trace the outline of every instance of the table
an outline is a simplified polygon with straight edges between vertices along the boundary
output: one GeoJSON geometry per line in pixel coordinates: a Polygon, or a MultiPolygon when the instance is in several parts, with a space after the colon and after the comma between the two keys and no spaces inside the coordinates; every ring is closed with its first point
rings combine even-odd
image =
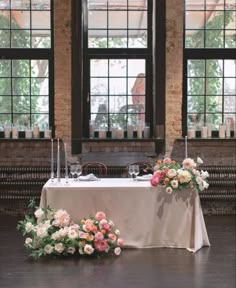
{"type": "Polygon", "coordinates": [[[40,203],[40,207],[45,207],[49,206],[56,209],[64,209],[70,214],[72,219],[76,222],[85,217],[93,215],[98,211],[102,211],[106,213],[108,219],[112,220],[120,231],[121,235],[125,242],[125,247],[140,248],[168,247],[185,248],[195,253],[203,246],[210,246],[199,198],[198,192],[195,190],[185,189],[181,191],[176,191],[171,194],[166,193],[164,187],[152,187],[149,181],[134,181],[129,178],[103,178],[99,181],[80,181],[76,182],[70,178],[69,183],[65,183],[65,178],[58,182],[50,180],[43,186],[40,203]]]}

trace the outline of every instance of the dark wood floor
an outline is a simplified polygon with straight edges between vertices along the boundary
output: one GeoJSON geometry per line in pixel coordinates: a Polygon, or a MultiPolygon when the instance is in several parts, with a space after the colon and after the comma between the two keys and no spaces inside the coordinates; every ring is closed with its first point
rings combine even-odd
{"type": "Polygon", "coordinates": [[[23,238],[19,232],[15,229],[18,219],[12,216],[6,216],[0,215],[0,288],[49,288],[75,288],[103,288],[107,287],[118,288],[196,288],[235,288],[235,216],[211,216],[205,217],[208,233],[211,244],[210,248],[205,247],[195,254],[193,254],[183,249],[131,249],[123,250],[121,256],[117,257],[110,257],[99,259],[89,258],[71,259],[42,259],[38,261],[34,261],[29,259],[23,247],[23,238]]]}

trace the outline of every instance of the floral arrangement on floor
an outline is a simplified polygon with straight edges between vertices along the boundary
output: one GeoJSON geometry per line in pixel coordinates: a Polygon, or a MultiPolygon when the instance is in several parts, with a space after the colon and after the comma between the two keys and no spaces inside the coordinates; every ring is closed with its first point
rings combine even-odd
{"type": "Polygon", "coordinates": [[[29,251],[31,256],[35,259],[49,255],[63,256],[76,255],[94,255],[98,256],[107,254],[111,252],[116,255],[120,255],[122,246],[124,245],[124,241],[120,236],[120,231],[117,229],[112,221],[107,219],[105,213],[100,211],[93,216],[83,219],[77,224],[73,222],[70,216],[66,211],[61,209],[55,210],[49,207],[47,208],[39,208],[35,206],[35,201],[33,200],[29,203],[29,207],[35,209],[33,216],[26,215],[24,220],[20,221],[17,226],[17,229],[22,232],[23,236],[27,236],[24,246],[29,251]]]}
{"type": "Polygon", "coordinates": [[[209,175],[207,171],[197,170],[199,165],[203,164],[202,158],[197,157],[196,163],[193,159],[189,158],[184,159],[181,165],[175,161],[167,157],[162,160],[157,160],[157,161],[154,167],[154,172],[152,177],[150,181],[153,186],[163,185],[162,186],[166,187],[166,192],[171,193],[175,190],[180,190],[186,187],[191,188],[195,188],[199,192],[204,190],[208,188],[209,184],[207,182],[207,178],[209,175]]]}

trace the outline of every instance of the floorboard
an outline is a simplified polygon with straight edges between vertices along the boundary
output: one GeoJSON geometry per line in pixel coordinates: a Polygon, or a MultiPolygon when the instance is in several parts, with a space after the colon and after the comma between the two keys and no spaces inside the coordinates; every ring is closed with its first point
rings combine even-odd
{"type": "Polygon", "coordinates": [[[211,247],[204,247],[195,254],[193,254],[184,249],[156,248],[158,249],[124,249],[119,257],[113,256],[99,259],[89,258],[43,259],[35,261],[28,258],[23,246],[24,239],[16,229],[16,225],[19,218],[12,216],[8,216],[0,215],[0,288],[62,288],[66,287],[101,288],[109,287],[116,288],[215,288],[235,288],[235,216],[205,216],[205,220],[211,245],[211,247]]]}

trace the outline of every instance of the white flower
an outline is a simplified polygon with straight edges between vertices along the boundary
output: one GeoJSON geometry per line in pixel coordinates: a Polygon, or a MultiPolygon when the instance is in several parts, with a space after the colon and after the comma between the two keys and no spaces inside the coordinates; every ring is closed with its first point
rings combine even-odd
{"type": "Polygon", "coordinates": [[[203,164],[203,160],[199,157],[197,157],[197,163],[199,164],[203,164]]]}
{"type": "Polygon", "coordinates": [[[34,241],[32,239],[28,237],[28,238],[25,239],[25,244],[31,246],[31,243],[34,241]]]}
{"type": "Polygon", "coordinates": [[[178,178],[180,183],[186,183],[190,182],[191,178],[192,178],[190,173],[188,171],[184,170],[179,170],[179,173],[178,178]]]}
{"type": "Polygon", "coordinates": [[[84,246],[84,253],[90,255],[94,252],[94,249],[91,245],[87,244],[84,246]]]}
{"type": "Polygon", "coordinates": [[[197,176],[196,179],[197,184],[199,184],[199,186],[202,182],[202,178],[199,176],[197,176]]]}
{"type": "Polygon", "coordinates": [[[174,189],[178,188],[178,180],[173,180],[169,183],[171,183],[171,185],[174,189]]]}
{"type": "Polygon", "coordinates": [[[170,178],[174,178],[177,174],[176,170],[174,169],[169,169],[167,173],[167,176],[170,178]]]}
{"type": "Polygon", "coordinates": [[[173,190],[171,187],[167,187],[166,190],[167,193],[170,194],[174,191],[173,190]]]}
{"type": "Polygon", "coordinates": [[[118,256],[118,254],[119,256],[121,252],[121,248],[120,247],[116,247],[114,250],[114,254],[118,256]]]}
{"type": "Polygon", "coordinates": [[[55,251],[59,252],[57,253],[62,253],[64,251],[64,247],[63,243],[59,243],[55,244],[55,248],[54,246],[55,251]]]}
{"type": "Polygon", "coordinates": [[[53,246],[49,244],[48,244],[44,247],[44,251],[47,253],[45,254],[51,254],[53,251],[53,246]]]}
{"type": "Polygon", "coordinates": [[[59,226],[62,227],[68,226],[70,221],[70,216],[67,212],[67,211],[60,209],[56,211],[54,216],[55,220],[58,220],[60,224],[59,226]]]}
{"type": "Polygon", "coordinates": [[[188,170],[193,168],[196,167],[196,164],[193,159],[189,158],[187,158],[183,161],[182,166],[183,164],[183,168],[188,169],[188,170]]]}
{"type": "Polygon", "coordinates": [[[120,232],[117,228],[114,232],[115,234],[119,236],[120,234],[120,232]]]}
{"type": "Polygon", "coordinates": [[[201,176],[204,180],[205,179],[209,177],[209,173],[206,171],[201,170],[201,176]]]}
{"type": "Polygon", "coordinates": [[[46,227],[42,226],[43,227],[39,227],[36,229],[36,233],[38,237],[43,238],[47,236],[48,236],[48,232],[46,227]]]}
{"type": "Polygon", "coordinates": [[[68,233],[68,237],[71,239],[75,239],[79,236],[78,235],[77,231],[73,230],[74,229],[69,229],[68,233]]]}
{"type": "Polygon", "coordinates": [[[31,222],[27,222],[25,226],[25,231],[28,233],[32,231],[34,227],[32,223],[31,222]]]}
{"type": "Polygon", "coordinates": [[[80,247],[79,249],[79,253],[80,255],[84,255],[85,254],[83,250],[83,247],[80,247]]]}
{"type": "Polygon", "coordinates": [[[40,208],[38,209],[34,212],[34,214],[36,218],[40,218],[44,215],[44,211],[40,208]]]}
{"type": "Polygon", "coordinates": [[[208,189],[209,185],[206,181],[202,181],[202,186],[203,184],[204,189],[208,189]]]}
{"type": "Polygon", "coordinates": [[[196,176],[200,176],[200,171],[193,168],[192,170],[192,174],[196,176]]]}
{"type": "Polygon", "coordinates": [[[69,254],[74,254],[76,250],[74,247],[69,247],[68,246],[67,251],[69,254]]]}

